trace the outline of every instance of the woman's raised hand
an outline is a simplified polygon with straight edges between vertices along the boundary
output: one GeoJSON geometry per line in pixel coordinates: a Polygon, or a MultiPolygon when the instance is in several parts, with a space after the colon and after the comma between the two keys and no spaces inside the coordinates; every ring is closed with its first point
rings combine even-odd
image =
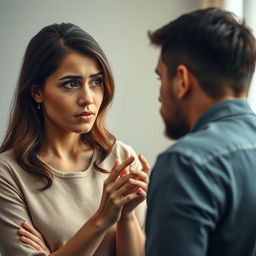
{"type": "Polygon", "coordinates": [[[135,209],[139,204],[145,200],[147,194],[149,178],[148,177],[150,169],[150,167],[145,157],[141,155],[139,155],[139,161],[140,159],[142,165],[142,169],[138,170],[130,169],[130,173],[134,175],[132,177],[128,179],[128,182],[134,185],[134,187],[129,191],[127,192],[137,195],[134,199],[128,202],[124,207],[122,211],[122,216],[129,213],[135,209]]]}
{"type": "Polygon", "coordinates": [[[121,163],[119,160],[116,160],[114,165],[109,176],[104,183],[103,193],[101,201],[100,206],[96,214],[99,219],[101,224],[107,229],[118,221],[120,217],[133,211],[146,197],[147,190],[148,184],[148,175],[150,167],[147,161],[144,157],[140,155],[139,158],[142,164],[142,169],[138,170],[128,169],[129,165],[134,161],[134,157],[131,156],[121,163]]]}
{"type": "Polygon", "coordinates": [[[97,210],[96,215],[100,223],[103,227],[107,229],[118,221],[121,217],[123,208],[127,205],[127,210],[131,210],[135,208],[140,202],[144,200],[147,188],[147,174],[148,166],[144,158],[140,157],[143,165],[143,171],[138,171],[133,170],[134,174],[128,170],[129,165],[134,161],[134,157],[132,156],[121,163],[119,160],[116,160],[114,166],[111,171],[109,177],[105,180],[104,184],[102,197],[99,209],[97,210]]]}

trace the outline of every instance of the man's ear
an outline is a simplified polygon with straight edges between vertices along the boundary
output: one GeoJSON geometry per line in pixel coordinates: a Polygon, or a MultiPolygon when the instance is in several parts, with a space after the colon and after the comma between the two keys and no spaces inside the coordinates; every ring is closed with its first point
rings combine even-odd
{"type": "Polygon", "coordinates": [[[42,93],[41,90],[38,85],[34,84],[33,86],[32,84],[31,93],[31,94],[34,100],[38,103],[42,103],[43,101],[42,93]]]}
{"type": "Polygon", "coordinates": [[[178,66],[176,70],[176,74],[178,81],[178,91],[177,95],[179,99],[181,99],[185,97],[189,92],[191,88],[191,81],[190,72],[186,66],[184,65],[178,65],[178,66]]]}

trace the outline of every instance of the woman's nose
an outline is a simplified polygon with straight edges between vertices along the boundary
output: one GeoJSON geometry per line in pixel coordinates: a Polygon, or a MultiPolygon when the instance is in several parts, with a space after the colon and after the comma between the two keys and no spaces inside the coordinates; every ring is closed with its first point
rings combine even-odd
{"type": "Polygon", "coordinates": [[[78,103],[81,106],[85,106],[89,105],[93,103],[93,98],[91,93],[89,89],[87,88],[84,89],[80,91],[82,92],[79,94],[78,103]]]}

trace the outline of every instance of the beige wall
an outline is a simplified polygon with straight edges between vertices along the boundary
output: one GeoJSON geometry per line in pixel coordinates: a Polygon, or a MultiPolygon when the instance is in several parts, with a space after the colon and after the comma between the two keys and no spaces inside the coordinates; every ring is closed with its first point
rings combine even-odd
{"type": "MultiPolygon", "coordinates": [[[[101,45],[109,59],[113,70],[116,82],[116,95],[107,119],[108,128],[115,134],[117,138],[131,145],[139,153],[144,153],[152,165],[158,153],[172,143],[163,136],[164,129],[162,121],[159,115],[158,90],[159,84],[154,73],[158,55],[158,50],[150,46],[147,36],[147,31],[156,29],[183,13],[202,7],[206,7],[210,5],[223,4],[222,0],[127,0],[17,0],[0,0],[0,70],[1,74],[0,95],[0,140],[2,140],[5,130],[9,111],[9,107],[16,82],[22,57],[29,40],[40,29],[46,25],[56,22],[71,22],[80,26],[95,37],[101,45]]],[[[236,8],[232,11],[239,11],[237,7],[242,0],[224,0],[226,8],[236,8]]],[[[243,0],[248,3],[245,9],[252,10],[252,5],[256,5],[254,0],[243,0]]],[[[252,88],[250,97],[251,103],[255,102],[256,91],[252,88]]],[[[254,22],[254,14],[249,17],[250,22],[254,22]]]]}
{"type": "Polygon", "coordinates": [[[3,137],[9,112],[9,107],[19,70],[22,57],[29,40],[40,29],[44,26],[56,22],[71,22],[80,26],[96,38],[108,57],[114,72],[116,83],[116,95],[107,120],[108,126],[117,138],[133,146],[136,151],[145,154],[153,165],[156,155],[171,143],[163,135],[164,128],[159,114],[158,93],[159,83],[154,72],[159,51],[150,46],[146,34],[149,29],[155,29],[175,18],[182,13],[195,9],[198,5],[198,0],[157,0],[73,0],[0,0],[0,70],[1,74],[0,97],[0,141],[3,137]]]}

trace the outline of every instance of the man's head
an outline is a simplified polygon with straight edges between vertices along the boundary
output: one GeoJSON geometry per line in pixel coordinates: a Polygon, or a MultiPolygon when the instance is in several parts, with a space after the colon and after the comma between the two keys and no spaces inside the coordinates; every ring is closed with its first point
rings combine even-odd
{"type": "Polygon", "coordinates": [[[154,32],[149,34],[152,43],[161,47],[161,55],[158,65],[157,72],[166,72],[165,84],[163,84],[163,74],[160,75],[162,82],[160,94],[160,100],[162,104],[161,112],[167,127],[167,136],[177,139],[185,134],[189,131],[189,124],[184,112],[180,109],[181,100],[185,99],[186,94],[178,95],[174,85],[179,76],[183,76],[196,81],[204,94],[208,97],[216,101],[226,96],[235,97],[240,97],[247,94],[252,76],[254,71],[256,58],[255,39],[249,29],[242,23],[238,22],[231,13],[215,8],[209,8],[192,12],[182,16],[154,32]]]}

